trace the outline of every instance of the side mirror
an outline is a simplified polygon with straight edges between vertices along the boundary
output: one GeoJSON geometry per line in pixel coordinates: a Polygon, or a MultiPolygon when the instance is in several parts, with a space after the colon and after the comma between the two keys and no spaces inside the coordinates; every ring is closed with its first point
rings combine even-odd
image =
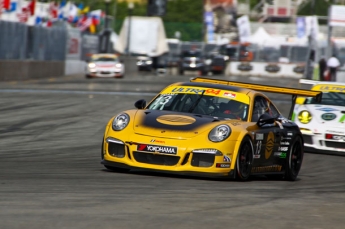
{"type": "Polygon", "coordinates": [[[264,125],[269,124],[274,124],[274,123],[276,119],[268,114],[266,113],[265,113],[261,115],[258,120],[257,123],[258,126],[261,127],[264,125]]]}
{"type": "Polygon", "coordinates": [[[143,99],[139,100],[135,102],[135,107],[138,109],[144,109],[146,106],[146,101],[143,99]]]}

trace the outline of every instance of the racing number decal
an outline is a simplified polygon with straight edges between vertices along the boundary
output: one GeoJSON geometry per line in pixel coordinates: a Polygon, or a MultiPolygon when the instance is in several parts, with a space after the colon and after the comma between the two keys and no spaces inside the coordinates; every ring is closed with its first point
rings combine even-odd
{"type": "Polygon", "coordinates": [[[259,157],[260,159],[260,154],[262,146],[262,141],[260,140],[261,141],[257,141],[256,145],[256,149],[254,153],[254,158],[258,159],[259,157]]]}
{"type": "Polygon", "coordinates": [[[274,134],[271,130],[268,134],[266,142],[265,157],[267,159],[271,156],[274,146],[274,134]]]}
{"type": "Polygon", "coordinates": [[[168,96],[163,96],[161,99],[159,104],[160,104],[164,107],[165,104],[169,102],[169,100],[173,97],[170,95],[166,95],[168,96]]]}

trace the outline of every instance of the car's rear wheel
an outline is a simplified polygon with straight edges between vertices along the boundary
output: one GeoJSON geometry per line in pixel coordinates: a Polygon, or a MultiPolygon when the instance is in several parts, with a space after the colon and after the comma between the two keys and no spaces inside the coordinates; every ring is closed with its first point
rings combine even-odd
{"type": "Polygon", "coordinates": [[[297,136],[291,145],[291,148],[288,156],[288,160],[286,162],[286,169],[284,179],[290,181],[294,181],[296,180],[302,165],[304,151],[303,150],[303,144],[301,136],[297,136]]]}
{"type": "Polygon", "coordinates": [[[253,161],[253,148],[252,143],[249,137],[245,137],[242,142],[238,154],[236,161],[236,176],[238,180],[242,180],[243,181],[248,179],[251,173],[253,161]]]}
{"type": "Polygon", "coordinates": [[[85,76],[87,79],[91,79],[92,77],[90,75],[86,74],[85,76]]]}

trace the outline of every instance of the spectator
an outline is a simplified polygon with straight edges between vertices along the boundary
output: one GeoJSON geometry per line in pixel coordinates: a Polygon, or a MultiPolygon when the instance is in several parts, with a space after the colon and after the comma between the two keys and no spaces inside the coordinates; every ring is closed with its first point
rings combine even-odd
{"type": "Polygon", "coordinates": [[[326,80],[324,76],[325,72],[327,68],[327,63],[324,57],[320,57],[322,58],[319,61],[319,79],[320,81],[324,81],[326,80]]]}
{"type": "Polygon", "coordinates": [[[337,69],[339,68],[340,64],[339,60],[337,59],[335,54],[334,53],[332,57],[328,59],[327,64],[327,66],[330,72],[331,77],[330,81],[336,81],[336,77],[337,69]]]}

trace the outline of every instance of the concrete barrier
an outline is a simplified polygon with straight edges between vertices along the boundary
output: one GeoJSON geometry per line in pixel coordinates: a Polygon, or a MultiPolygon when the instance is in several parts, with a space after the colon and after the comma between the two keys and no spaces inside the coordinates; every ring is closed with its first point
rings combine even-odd
{"type": "Polygon", "coordinates": [[[44,78],[61,76],[65,74],[65,61],[36,61],[26,60],[22,61],[14,60],[0,60],[0,81],[24,80],[33,79],[37,79],[44,78]]]}

